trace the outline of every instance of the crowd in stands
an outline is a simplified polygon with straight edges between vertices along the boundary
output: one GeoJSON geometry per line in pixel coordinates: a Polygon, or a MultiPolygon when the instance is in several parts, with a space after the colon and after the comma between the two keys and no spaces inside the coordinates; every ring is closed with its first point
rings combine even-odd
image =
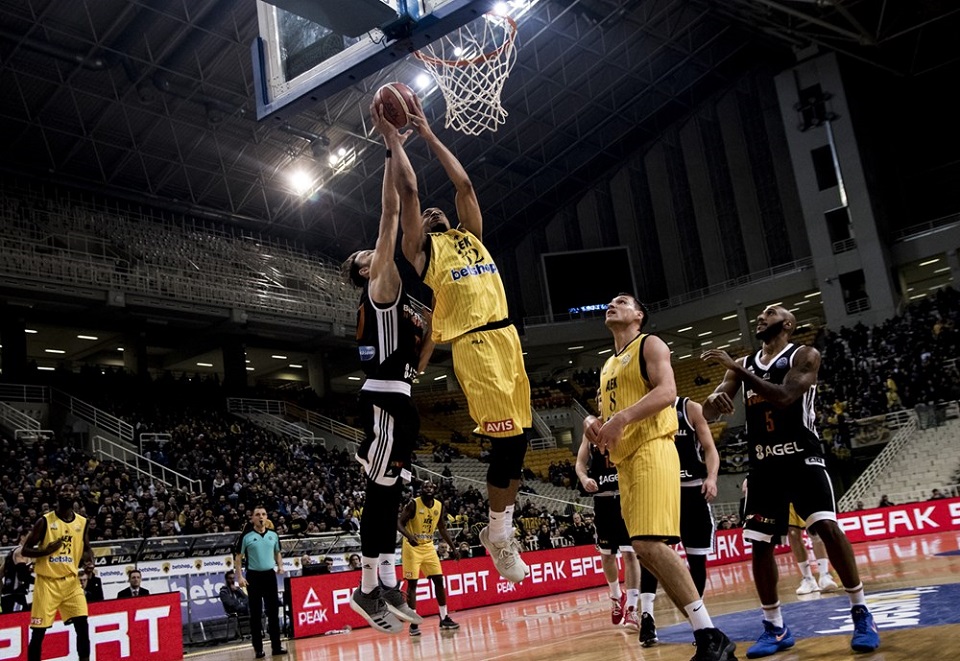
{"type": "Polygon", "coordinates": [[[860,419],[931,403],[954,400],[960,397],[960,380],[955,361],[960,352],[960,294],[949,286],[912,304],[901,314],[873,327],[858,324],[851,328],[842,327],[836,332],[823,328],[815,343],[822,352],[820,402],[830,409],[825,417],[829,420],[842,413],[846,419],[860,419]]]}
{"type": "Polygon", "coordinates": [[[547,472],[548,481],[555,486],[560,486],[570,488],[577,488],[578,480],[574,466],[568,459],[560,462],[554,462],[549,465],[547,472]]]}

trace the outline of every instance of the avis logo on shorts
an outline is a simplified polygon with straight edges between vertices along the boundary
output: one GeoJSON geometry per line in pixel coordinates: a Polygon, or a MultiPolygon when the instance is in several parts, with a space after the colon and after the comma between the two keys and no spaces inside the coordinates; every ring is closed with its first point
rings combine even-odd
{"type": "Polygon", "coordinates": [[[513,419],[505,419],[507,420],[493,421],[484,422],[484,431],[488,433],[505,432],[514,431],[516,428],[513,419]]]}

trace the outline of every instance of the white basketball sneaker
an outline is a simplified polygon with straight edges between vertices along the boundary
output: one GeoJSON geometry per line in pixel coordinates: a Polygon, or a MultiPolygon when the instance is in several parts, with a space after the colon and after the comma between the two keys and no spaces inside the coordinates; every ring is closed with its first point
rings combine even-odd
{"type": "Polygon", "coordinates": [[[831,592],[837,590],[839,587],[832,577],[829,573],[820,576],[819,583],[819,587],[821,592],[831,592]]]}
{"type": "Polygon", "coordinates": [[[796,590],[797,595],[805,595],[820,591],[820,587],[815,579],[812,577],[804,577],[800,585],[796,590]]]}
{"type": "Polygon", "coordinates": [[[497,570],[503,578],[513,583],[520,583],[529,573],[529,569],[520,557],[520,543],[515,539],[499,542],[492,542],[489,538],[489,527],[484,527],[479,534],[479,538],[489,554],[497,570]]]}

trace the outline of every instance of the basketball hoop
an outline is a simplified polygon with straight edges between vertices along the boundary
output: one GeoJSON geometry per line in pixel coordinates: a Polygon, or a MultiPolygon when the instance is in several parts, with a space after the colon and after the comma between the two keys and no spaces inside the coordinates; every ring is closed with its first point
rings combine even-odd
{"type": "Polygon", "coordinates": [[[486,13],[474,26],[465,26],[416,52],[415,56],[424,63],[435,79],[443,94],[446,105],[445,126],[473,136],[485,130],[496,131],[505,121],[508,114],[500,102],[503,86],[516,60],[516,43],[517,24],[511,17],[486,13]]]}

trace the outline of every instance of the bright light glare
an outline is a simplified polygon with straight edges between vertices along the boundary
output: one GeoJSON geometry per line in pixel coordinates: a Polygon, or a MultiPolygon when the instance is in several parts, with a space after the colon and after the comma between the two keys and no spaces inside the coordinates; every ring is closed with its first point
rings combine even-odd
{"type": "Polygon", "coordinates": [[[294,171],[290,176],[290,180],[295,190],[298,194],[306,193],[312,186],[313,182],[309,174],[303,170],[294,171]]]}
{"type": "MultiPolygon", "coordinates": [[[[420,73],[416,78],[415,82],[419,89],[426,89],[430,85],[431,81],[431,77],[425,73],[420,73]]],[[[459,53],[460,49],[458,48],[454,50],[455,55],[459,57],[459,53]]]]}
{"type": "Polygon", "coordinates": [[[507,15],[509,11],[506,2],[497,2],[493,9],[493,13],[502,16],[507,15]]]}

